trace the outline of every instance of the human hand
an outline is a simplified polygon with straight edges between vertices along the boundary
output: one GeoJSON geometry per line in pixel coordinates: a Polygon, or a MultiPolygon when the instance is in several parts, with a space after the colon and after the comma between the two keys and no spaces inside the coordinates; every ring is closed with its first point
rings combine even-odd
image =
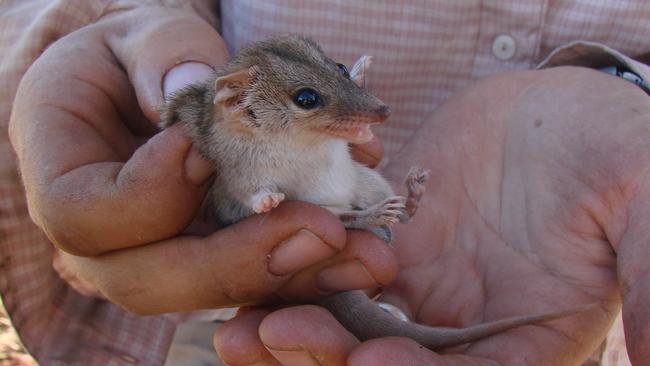
{"type": "Polygon", "coordinates": [[[259,309],[247,311],[222,326],[215,335],[215,347],[226,362],[231,365],[490,365],[576,365],[586,359],[604,337],[622,302],[629,354],[634,364],[644,364],[650,357],[647,330],[650,314],[650,282],[647,278],[649,247],[645,245],[650,217],[650,180],[646,174],[650,155],[650,104],[647,96],[635,85],[589,69],[561,68],[541,71],[509,73],[489,78],[454,96],[429,119],[384,174],[396,182],[404,176],[406,166],[419,165],[433,171],[418,213],[408,225],[395,227],[396,247],[400,269],[397,280],[385,289],[381,300],[395,304],[418,323],[442,326],[462,327],[517,315],[544,314],[599,301],[602,308],[547,323],[517,328],[440,354],[423,348],[411,340],[395,337],[359,342],[324,309],[316,306],[297,306],[274,311],[259,309]]]}
{"type": "Polygon", "coordinates": [[[366,287],[388,282],[395,273],[394,256],[379,240],[366,233],[352,233],[347,236],[340,222],[327,211],[307,204],[287,203],[266,216],[258,216],[204,237],[182,234],[200,209],[212,170],[184,135],[181,125],[159,132],[155,126],[164,95],[188,83],[206,78],[214,67],[228,59],[225,44],[214,30],[192,11],[146,6],[112,12],[97,22],[60,39],[49,47],[27,72],[20,86],[12,113],[10,132],[27,192],[30,215],[61,250],[60,263],[72,277],[78,276],[113,301],[137,313],[148,314],[255,303],[298,293],[327,291],[327,282],[316,286],[316,272],[358,258],[364,265],[358,272],[330,276],[336,286],[366,287]]]}

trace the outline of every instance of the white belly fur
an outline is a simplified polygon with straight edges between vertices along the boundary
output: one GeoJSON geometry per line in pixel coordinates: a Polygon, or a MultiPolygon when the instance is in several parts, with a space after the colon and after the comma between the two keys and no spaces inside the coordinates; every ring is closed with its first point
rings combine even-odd
{"type": "Polygon", "coordinates": [[[322,206],[337,214],[351,209],[351,204],[355,194],[356,176],[356,170],[348,151],[347,143],[339,140],[333,140],[324,146],[315,163],[319,165],[319,169],[313,169],[309,171],[317,173],[310,176],[300,174],[292,175],[298,178],[287,182],[286,188],[289,198],[308,202],[322,206]]]}

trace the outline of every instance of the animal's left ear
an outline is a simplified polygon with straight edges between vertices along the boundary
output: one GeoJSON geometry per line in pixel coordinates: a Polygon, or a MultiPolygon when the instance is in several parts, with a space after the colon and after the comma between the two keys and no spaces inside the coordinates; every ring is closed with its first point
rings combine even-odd
{"type": "Polygon", "coordinates": [[[213,102],[215,106],[223,112],[224,118],[228,120],[237,119],[241,119],[244,115],[244,108],[241,103],[244,96],[244,92],[253,79],[257,72],[257,68],[253,66],[217,78],[214,84],[215,92],[215,96],[213,102]]]}
{"type": "Polygon", "coordinates": [[[368,55],[362,55],[356,62],[352,68],[352,70],[350,73],[350,77],[359,87],[363,87],[365,85],[367,73],[369,67],[372,62],[372,57],[368,55]]]}

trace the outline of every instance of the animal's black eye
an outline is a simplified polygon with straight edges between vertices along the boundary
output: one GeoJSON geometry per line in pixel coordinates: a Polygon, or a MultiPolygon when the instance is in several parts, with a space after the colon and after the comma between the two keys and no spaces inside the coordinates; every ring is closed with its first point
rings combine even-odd
{"type": "Polygon", "coordinates": [[[312,109],[316,107],[320,104],[320,97],[317,92],[310,88],[302,88],[297,91],[294,97],[294,101],[296,105],[304,109],[312,109]]]}
{"type": "Polygon", "coordinates": [[[340,63],[337,63],[337,66],[342,74],[343,74],[343,76],[349,79],[350,77],[349,71],[348,70],[346,66],[340,63]]]}

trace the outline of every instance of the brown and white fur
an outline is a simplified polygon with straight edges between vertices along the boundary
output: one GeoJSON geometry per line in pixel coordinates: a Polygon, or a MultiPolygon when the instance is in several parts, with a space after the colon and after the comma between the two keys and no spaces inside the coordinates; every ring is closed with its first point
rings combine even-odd
{"type": "MultiPolygon", "coordinates": [[[[385,104],[361,87],[370,60],[368,56],[361,57],[349,75],[346,69],[328,58],[313,41],[299,36],[285,36],[255,44],[243,49],[226,65],[217,71],[211,80],[185,88],[172,96],[163,108],[161,126],[166,127],[180,121],[185,123],[189,135],[203,155],[214,164],[216,173],[209,198],[209,210],[219,225],[231,224],[255,213],[269,212],[283,200],[301,200],[322,206],[340,217],[346,227],[373,230],[387,240],[391,241],[390,226],[399,221],[406,222],[415,212],[428,175],[423,169],[413,168],[406,177],[407,197],[396,196],[387,182],[375,171],[351,159],[347,143],[363,143],[372,139],[371,124],[384,122],[390,113],[385,104]],[[298,102],[298,95],[306,88],[318,94],[318,103],[307,108],[298,102]]],[[[429,327],[401,321],[382,311],[360,291],[352,291],[324,298],[319,304],[326,307],[351,331],[361,339],[396,335],[410,337],[433,350],[464,344],[515,327],[559,318],[583,310],[579,309],[533,317],[516,317],[460,329],[429,327]]]]}

